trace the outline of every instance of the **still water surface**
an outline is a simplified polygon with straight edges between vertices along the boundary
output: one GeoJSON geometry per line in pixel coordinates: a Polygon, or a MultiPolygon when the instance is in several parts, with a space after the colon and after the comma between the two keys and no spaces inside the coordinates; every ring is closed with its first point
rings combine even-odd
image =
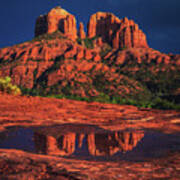
{"type": "Polygon", "coordinates": [[[64,157],[69,158],[81,159],[101,161],[117,161],[121,160],[136,161],[143,161],[149,158],[154,158],[158,157],[165,156],[170,152],[176,151],[180,151],[180,134],[165,134],[161,132],[148,130],[142,130],[128,129],[121,131],[115,131],[105,130],[97,126],[89,125],[75,125],[68,124],[64,125],[61,125],[50,127],[26,128],[20,127],[15,127],[9,128],[7,132],[0,133],[0,148],[13,149],[18,149],[30,152],[41,154],[45,154],[64,157]]]}

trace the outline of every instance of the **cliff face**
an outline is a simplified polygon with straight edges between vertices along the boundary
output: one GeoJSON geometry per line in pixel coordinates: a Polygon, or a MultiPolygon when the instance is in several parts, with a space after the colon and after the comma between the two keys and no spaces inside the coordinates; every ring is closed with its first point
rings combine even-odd
{"type": "Polygon", "coordinates": [[[52,33],[57,31],[57,30],[61,31],[64,35],[71,39],[75,40],[77,38],[77,34],[76,21],[75,17],[69,13],[65,10],[59,7],[55,7],[57,8],[53,8],[49,13],[45,15],[41,15],[41,16],[37,18],[36,22],[35,31],[35,36],[37,36],[41,35],[45,33],[52,33]]]}
{"type": "Polygon", "coordinates": [[[111,13],[109,13],[97,12],[97,13],[92,15],[90,18],[88,25],[88,37],[91,38],[97,36],[102,36],[103,40],[108,41],[110,41],[110,38],[113,32],[116,31],[117,31],[119,25],[121,21],[121,20],[111,13]]]}
{"type": "Polygon", "coordinates": [[[110,94],[128,94],[140,90],[137,83],[127,78],[116,73],[114,68],[110,68],[105,64],[101,62],[100,50],[96,49],[88,49],[68,39],[62,34],[56,32],[54,37],[47,35],[40,39],[35,39],[34,41],[25,43],[11,47],[5,48],[0,50],[0,62],[2,65],[0,68],[0,76],[11,76],[14,84],[28,88],[35,88],[37,89],[46,88],[42,91],[47,92],[59,93],[70,94],[86,97],[87,96],[94,96],[99,95],[100,91],[97,86],[101,85],[98,83],[109,82],[102,88],[107,89],[111,88],[110,94]],[[131,84],[131,88],[127,89],[125,85],[120,81],[123,79],[129,84],[131,84]],[[114,82],[113,84],[110,82],[114,82]],[[83,86],[81,85],[83,82],[83,86]]]}
{"type": "MultiPolygon", "coordinates": [[[[138,25],[133,22],[135,21],[129,20],[125,18],[121,20],[112,13],[98,12],[91,16],[88,25],[88,38],[101,37],[104,42],[109,43],[112,47],[117,49],[119,48],[142,47],[148,48],[145,34],[139,29],[138,25]]],[[[78,36],[82,39],[85,39],[86,35],[83,23],[80,23],[79,27],[79,31],[77,32],[76,24],[76,20],[74,16],[69,13],[65,10],[59,7],[54,8],[48,13],[37,18],[36,22],[35,31],[35,37],[47,33],[52,33],[58,30],[62,32],[65,36],[75,41],[78,36]]]]}
{"type": "Polygon", "coordinates": [[[91,38],[96,36],[100,36],[102,37],[104,42],[107,42],[111,44],[113,48],[117,48],[115,49],[122,48],[130,48],[132,47],[137,48],[141,47],[142,48],[148,48],[148,44],[147,43],[145,34],[140,30],[137,24],[135,24],[133,20],[129,20],[125,18],[121,20],[117,17],[111,13],[107,13],[99,12],[93,15],[92,15],[88,24],[88,37],[91,38]]]}
{"type": "Polygon", "coordinates": [[[84,39],[86,38],[86,34],[84,30],[84,25],[81,21],[79,25],[79,30],[78,34],[79,38],[84,39]]]}
{"type": "Polygon", "coordinates": [[[141,92],[141,89],[136,81],[131,80],[122,74],[116,72],[122,69],[124,73],[130,71],[132,72],[141,71],[139,64],[146,64],[149,70],[156,69],[157,66],[152,64],[161,65],[161,71],[164,66],[169,69],[173,69],[180,66],[180,56],[176,56],[164,54],[149,48],[134,48],[118,51],[115,49],[108,52],[105,56],[101,55],[102,50],[98,48],[90,49],[84,47],[68,39],[61,33],[56,33],[55,37],[51,38],[49,35],[31,42],[26,42],[22,44],[0,49],[0,76],[10,76],[15,84],[28,88],[35,88],[40,89],[43,87],[43,92],[60,93],[69,93],[71,94],[85,97],[90,96],[95,96],[102,92],[108,92],[109,95],[121,95],[132,94],[141,92]],[[106,64],[102,61],[106,60],[106,64]],[[84,86],[80,86],[83,82],[84,86]],[[133,67],[132,64],[136,64],[133,67]],[[129,86],[127,89],[127,83],[129,86]]]}
{"type": "Polygon", "coordinates": [[[150,72],[165,71],[168,69],[179,71],[180,65],[180,55],[164,54],[148,47],[145,35],[132,20],[125,19],[120,19],[111,13],[105,13],[99,12],[91,16],[88,26],[88,31],[86,36],[83,24],[81,22],[77,33],[75,17],[62,8],[58,7],[53,9],[45,15],[39,17],[36,22],[35,33],[35,38],[31,41],[9,47],[0,49],[0,76],[10,76],[13,83],[26,88],[40,90],[44,93],[70,95],[74,95],[84,97],[92,97],[104,94],[111,96],[121,96],[141,94],[143,91],[141,84],[135,79],[127,77],[128,72],[140,72],[147,68],[150,72]],[[81,40],[80,44],[77,40],[81,40]]]}
{"type": "MultiPolygon", "coordinates": [[[[180,64],[180,56],[169,55],[159,52],[159,51],[148,48],[129,48],[131,49],[126,49],[122,51],[117,52],[116,50],[113,50],[107,54],[106,55],[104,58],[110,64],[122,65],[126,64],[127,66],[125,67],[130,68],[130,64],[134,63],[134,68],[139,65],[137,64],[143,64],[143,63],[148,65],[149,63],[149,66],[153,64],[153,63],[157,65],[158,66],[154,66],[155,68],[160,65],[168,66],[170,70],[172,67],[172,69],[176,66],[177,68],[180,64]]],[[[131,68],[133,68],[132,66],[131,68]]]]}

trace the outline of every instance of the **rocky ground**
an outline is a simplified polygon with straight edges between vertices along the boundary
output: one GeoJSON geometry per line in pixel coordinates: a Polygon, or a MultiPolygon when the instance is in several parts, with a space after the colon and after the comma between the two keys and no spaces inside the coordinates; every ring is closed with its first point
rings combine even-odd
{"type": "MultiPolygon", "coordinates": [[[[179,79],[180,55],[164,54],[149,47],[145,35],[135,22],[126,18],[120,19],[111,13],[98,12],[91,16],[88,24],[87,33],[84,30],[84,26],[81,22],[78,31],[75,17],[60,7],[56,7],[46,14],[38,17],[35,26],[35,38],[29,41],[10,47],[0,49],[0,77],[10,76],[14,84],[29,89],[23,89],[27,91],[33,88],[35,94],[49,94],[75,95],[79,97],[97,97],[104,98],[104,96],[113,97],[117,96],[121,98],[127,95],[140,96],[144,98],[149,92],[148,103],[155,96],[154,92],[161,92],[158,88],[165,90],[169,87],[173,88],[166,95],[173,95],[175,102],[179,95],[179,79]],[[149,87],[156,87],[157,83],[161,83],[156,89],[145,92],[143,84],[148,82],[152,85],[149,87]],[[163,72],[168,72],[165,77],[163,72]]],[[[122,130],[130,128],[141,129],[154,129],[166,133],[180,133],[180,112],[171,110],[156,110],[139,108],[128,105],[105,104],[96,102],[86,102],[63,99],[48,98],[25,96],[14,96],[0,93],[0,132],[5,132],[8,128],[13,126],[32,127],[71,124],[73,127],[78,124],[85,125],[95,125],[103,129],[116,132],[122,130]]],[[[59,180],[93,180],[140,179],[145,180],[158,179],[180,179],[180,152],[172,152],[160,158],[151,159],[141,162],[133,162],[121,160],[114,162],[106,162],[65,158],[47,155],[35,154],[14,149],[9,150],[5,149],[0,149],[0,179],[21,180],[59,180]]]]}
{"type": "MultiPolygon", "coordinates": [[[[14,126],[46,126],[69,123],[74,124],[90,124],[97,125],[105,129],[114,130],[119,130],[130,127],[137,128],[144,128],[157,129],[165,133],[179,132],[180,128],[180,112],[176,111],[168,111],[145,109],[140,109],[136,107],[126,105],[104,104],[93,102],[84,102],[71,100],[35,97],[15,96],[0,94],[0,117],[1,131],[5,131],[7,127],[14,126]]],[[[172,153],[166,157],[154,159],[151,159],[145,162],[129,162],[125,161],[113,162],[108,162],[68,159],[45,155],[39,155],[25,152],[18,150],[13,150],[0,149],[0,179],[64,179],[135,179],[180,179],[180,152],[172,153]]]]}
{"type": "Polygon", "coordinates": [[[58,179],[62,180],[67,179],[75,180],[80,179],[85,180],[89,179],[94,180],[94,179],[103,180],[113,180],[121,179],[125,180],[138,179],[153,179],[157,180],[162,179],[179,179],[180,171],[180,155],[179,153],[171,155],[165,158],[157,159],[151,161],[138,163],[121,161],[122,162],[100,162],[80,160],[73,160],[48,156],[38,155],[26,153],[21,151],[13,150],[0,150],[0,167],[1,179],[29,179],[58,179]]]}

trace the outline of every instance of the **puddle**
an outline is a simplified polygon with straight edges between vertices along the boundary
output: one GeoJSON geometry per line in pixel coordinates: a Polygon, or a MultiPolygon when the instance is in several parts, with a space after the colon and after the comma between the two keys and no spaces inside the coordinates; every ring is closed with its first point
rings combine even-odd
{"type": "Polygon", "coordinates": [[[143,161],[149,158],[155,158],[168,155],[166,154],[173,151],[180,151],[180,134],[165,134],[157,131],[135,130],[114,131],[106,130],[100,128],[96,126],[88,125],[73,125],[69,124],[67,125],[61,125],[53,127],[39,128],[22,128],[17,127],[9,128],[7,132],[0,133],[0,148],[13,149],[20,149],[22,150],[40,154],[45,154],[70,158],[103,161],[117,161],[121,160],[136,161],[143,161]]]}

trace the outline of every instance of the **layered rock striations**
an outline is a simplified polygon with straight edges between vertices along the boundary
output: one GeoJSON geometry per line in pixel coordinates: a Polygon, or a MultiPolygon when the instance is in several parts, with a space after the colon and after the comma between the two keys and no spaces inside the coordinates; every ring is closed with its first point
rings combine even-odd
{"type": "Polygon", "coordinates": [[[84,39],[86,38],[86,34],[84,30],[84,25],[81,21],[79,25],[79,30],[78,34],[79,38],[84,39]]]}
{"type": "Polygon", "coordinates": [[[145,34],[140,30],[137,24],[135,24],[133,20],[128,20],[128,18],[121,19],[121,20],[113,14],[111,13],[98,12],[98,13],[92,15],[89,21],[88,26],[88,36],[89,38],[96,37],[102,37],[103,41],[111,44],[113,48],[119,49],[120,48],[130,48],[132,47],[137,48],[141,47],[142,48],[148,48],[148,44],[147,43],[145,34]]]}
{"type": "MultiPolygon", "coordinates": [[[[90,17],[87,29],[87,38],[101,37],[104,43],[109,43],[114,48],[118,49],[119,48],[142,47],[149,48],[147,43],[145,34],[140,30],[137,24],[135,24],[133,20],[129,20],[126,18],[120,19],[111,13],[102,12],[98,12],[90,17]]],[[[60,7],[54,8],[48,13],[37,18],[36,22],[35,31],[35,37],[47,33],[52,33],[59,30],[67,37],[73,40],[77,40],[77,37],[84,39],[86,38],[86,34],[84,30],[84,26],[82,22],[80,22],[78,32],[77,30],[75,17],[60,7]]]]}
{"type": "Polygon", "coordinates": [[[136,72],[145,69],[152,71],[157,71],[157,66],[164,71],[167,69],[176,69],[180,67],[180,55],[164,54],[148,47],[145,35],[132,20],[125,18],[121,20],[111,13],[107,13],[99,12],[91,16],[88,26],[88,31],[86,36],[83,24],[81,22],[77,33],[75,17],[62,8],[58,7],[53,9],[47,14],[39,17],[36,22],[35,33],[36,37],[31,41],[5,48],[0,49],[0,76],[11,76],[12,82],[20,86],[31,89],[42,89],[43,93],[49,93],[70,95],[75,95],[83,97],[88,97],[97,96],[102,93],[112,96],[120,95],[124,96],[132,94],[140,94],[143,90],[141,84],[137,81],[127,77],[127,72],[136,72]],[[84,39],[82,44],[75,41],[77,38],[84,39]],[[146,68],[142,68],[142,65],[146,65],[146,68]],[[126,73],[119,73],[121,70],[126,73]]]}
{"type": "Polygon", "coordinates": [[[100,85],[97,83],[109,82],[102,88],[107,89],[111,88],[110,93],[113,94],[127,94],[135,92],[139,89],[137,82],[133,81],[122,75],[117,74],[114,68],[110,68],[105,64],[101,62],[101,58],[99,50],[86,48],[64,37],[60,32],[56,33],[55,37],[52,38],[48,35],[41,39],[36,40],[11,47],[5,48],[0,50],[1,67],[0,68],[0,76],[11,76],[13,83],[23,87],[28,88],[44,89],[43,92],[63,93],[76,95],[85,97],[90,96],[97,96],[101,91],[96,87],[100,85]],[[131,84],[131,88],[127,89],[125,85],[120,81],[125,78],[126,83],[131,84]]]}
{"type": "Polygon", "coordinates": [[[41,16],[37,18],[36,22],[35,31],[35,36],[38,36],[47,33],[51,33],[55,32],[59,30],[60,31],[66,36],[71,39],[75,40],[77,37],[76,19],[75,18],[72,14],[69,13],[65,10],[60,7],[55,7],[57,8],[53,8],[49,13],[45,15],[41,15],[41,16]]]}

